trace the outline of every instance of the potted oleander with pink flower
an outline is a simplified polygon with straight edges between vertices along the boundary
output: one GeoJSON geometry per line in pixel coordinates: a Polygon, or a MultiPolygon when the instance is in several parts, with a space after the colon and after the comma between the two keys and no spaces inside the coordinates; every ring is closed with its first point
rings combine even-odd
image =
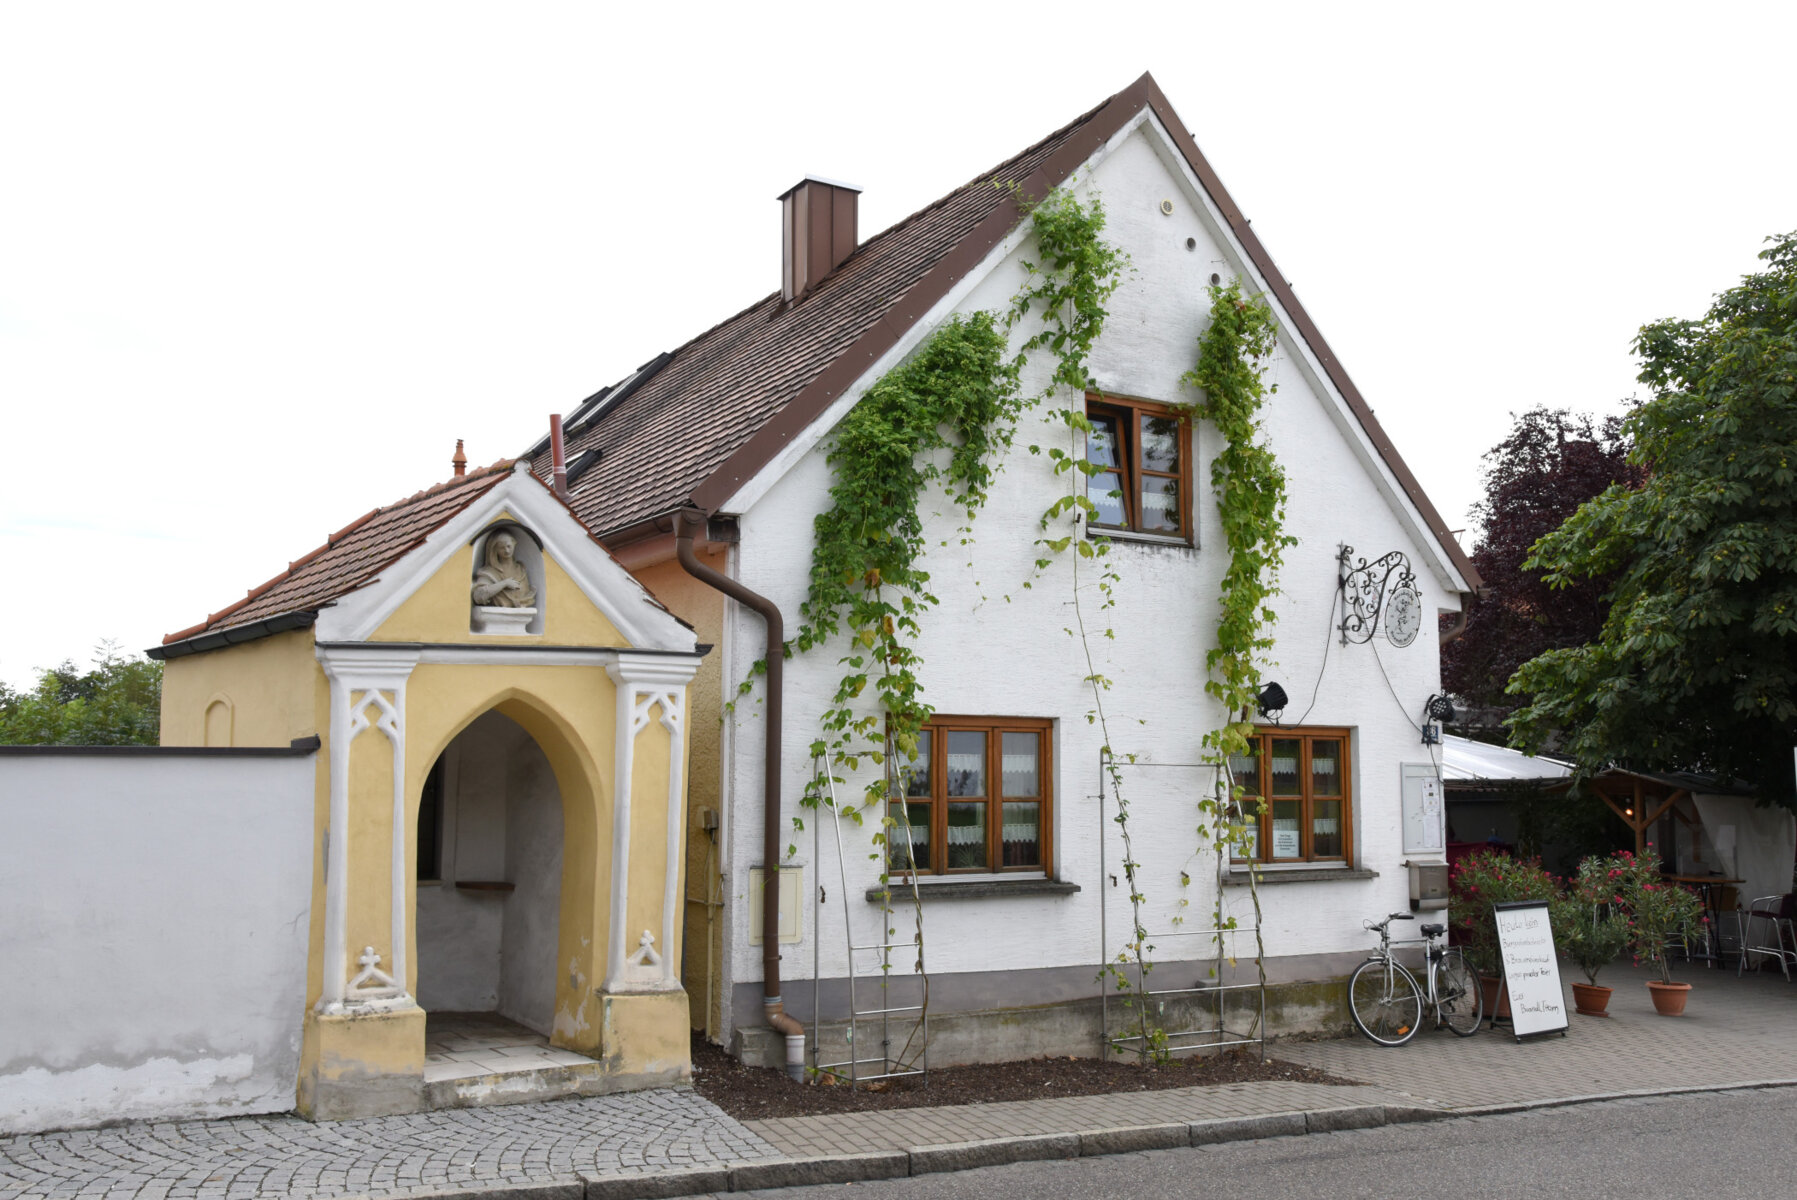
{"type": "Polygon", "coordinates": [[[1687,1005],[1691,984],[1672,981],[1668,948],[1675,939],[1689,939],[1706,919],[1700,899],[1691,891],[1662,877],[1658,853],[1650,847],[1639,857],[1625,851],[1615,856],[1614,875],[1607,876],[1614,885],[1613,901],[1625,911],[1635,962],[1655,967],[1660,979],[1647,981],[1657,1013],[1667,1016],[1680,1016],[1687,1005]]]}

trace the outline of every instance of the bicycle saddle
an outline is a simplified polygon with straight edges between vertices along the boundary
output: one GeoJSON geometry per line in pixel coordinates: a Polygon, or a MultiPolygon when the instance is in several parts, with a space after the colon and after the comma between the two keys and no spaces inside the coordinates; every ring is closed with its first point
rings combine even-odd
{"type": "Polygon", "coordinates": [[[1439,924],[1425,924],[1420,927],[1420,930],[1425,937],[1434,937],[1443,934],[1446,930],[1446,926],[1439,924]]]}

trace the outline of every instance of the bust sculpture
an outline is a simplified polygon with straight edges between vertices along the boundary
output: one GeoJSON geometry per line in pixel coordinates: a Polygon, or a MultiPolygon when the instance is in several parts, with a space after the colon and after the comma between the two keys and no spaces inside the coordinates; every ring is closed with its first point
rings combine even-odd
{"type": "Polygon", "coordinates": [[[515,557],[516,539],[510,532],[494,533],[487,541],[485,548],[485,563],[476,573],[472,588],[473,603],[480,606],[514,608],[530,608],[535,604],[536,592],[530,583],[524,567],[515,557]]]}

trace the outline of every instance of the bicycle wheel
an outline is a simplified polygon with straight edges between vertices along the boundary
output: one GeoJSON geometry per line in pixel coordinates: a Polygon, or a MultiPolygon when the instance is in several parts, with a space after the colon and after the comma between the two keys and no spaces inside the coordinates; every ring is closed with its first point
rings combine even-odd
{"type": "Polygon", "coordinates": [[[1477,1032],[1482,1014],[1481,988],[1477,977],[1458,949],[1446,949],[1437,966],[1437,1023],[1446,1025],[1455,1035],[1466,1037],[1477,1032]]]}
{"type": "Polygon", "coordinates": [[[1399,963],[1373,959],[1362,964],[1351,977],[1349,988],[1350,1014],[1357,1029],[1372,1041],[1387,1046],[1401,1045],[1414,1036],[1420,1024],[1422,1012],[1421,992],[1414,978],[1399,963]]]}

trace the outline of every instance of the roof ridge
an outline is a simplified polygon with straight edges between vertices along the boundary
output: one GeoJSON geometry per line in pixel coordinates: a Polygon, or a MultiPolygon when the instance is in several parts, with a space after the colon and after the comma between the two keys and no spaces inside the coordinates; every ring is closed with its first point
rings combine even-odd
{"type": "MultiPolygon", "coordinates": [[[[830,274],[835,274],[871,247],[937,211],[979,184],[995,180],[999,172],[1030,155],[1090,119],[1114,98],[1115,93],[1092,108],[987,170],[983,171],[864,240],[830,274]]],[[[669,360],[664,370],[685,350],[779,297],[782,291],[776,288],[687,339],[668,352],[669,360]]],[[[582,430],[583,436],[597,426],[582,430]]]]}
{"type": "Polygon", "coordinates": [[[899,231],[945,206],[972,188],[984,183],[996,181],[997,174],[1009,166],[1022,160],[1091,119],[1120,93],[1114,93],[1087,111],[986,171],[980,173],[861,243],[850,256],[850,259],[875,242],[899,231]]]}

